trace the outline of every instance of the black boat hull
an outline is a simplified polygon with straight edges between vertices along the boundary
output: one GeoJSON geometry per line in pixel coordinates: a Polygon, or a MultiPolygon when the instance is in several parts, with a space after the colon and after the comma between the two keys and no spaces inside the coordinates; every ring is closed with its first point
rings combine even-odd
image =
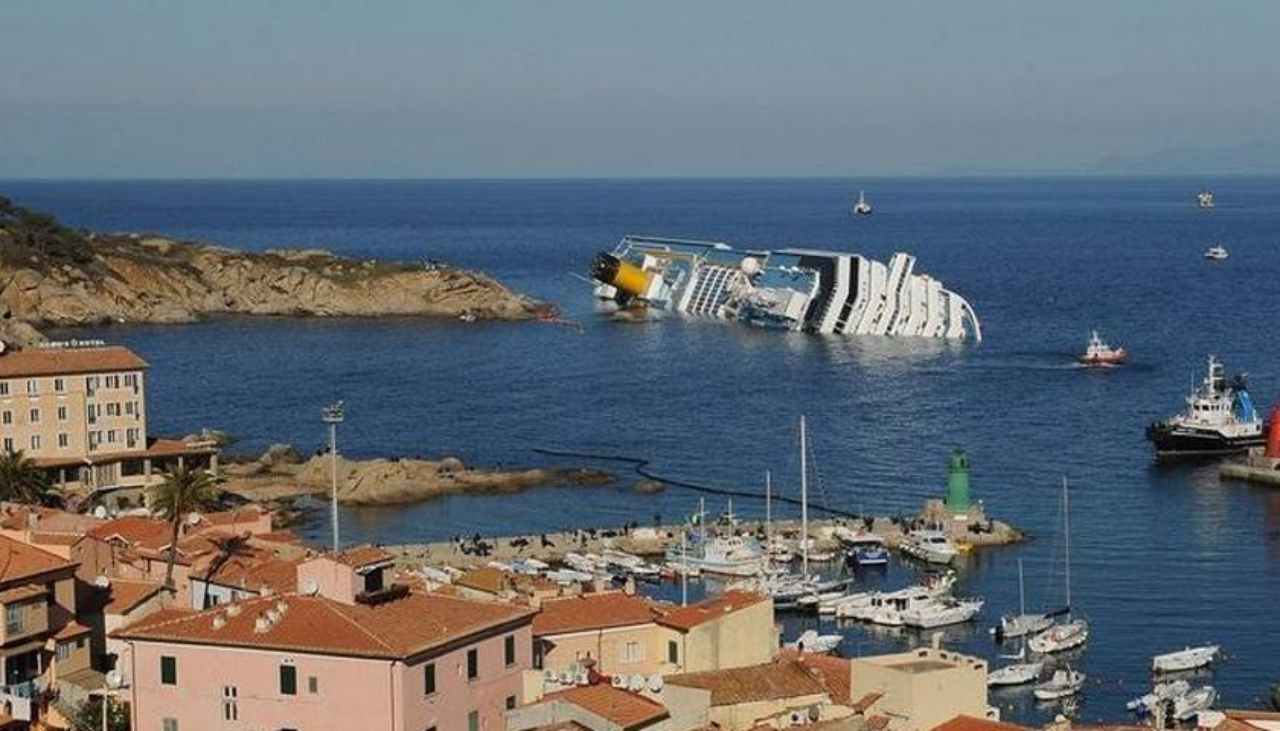
{"type": "Polygon", "coordinates": [[[1228,437],[1217,432],[1174,428],[1164,424],[1154,424],[1147,428],[1147,437],[1154,445],[1157,459],[1166,459],[1210,457],[1243,453],[1253,447],[1264,446],[1266,439],[1266,426],[1259,433],[1246,436],[1228,437]]]}

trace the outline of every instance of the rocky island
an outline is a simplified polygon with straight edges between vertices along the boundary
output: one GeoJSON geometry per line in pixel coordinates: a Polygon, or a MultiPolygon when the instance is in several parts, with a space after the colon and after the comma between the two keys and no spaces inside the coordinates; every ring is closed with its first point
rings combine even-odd
{"type": "MultiPolygon", "coordinates": [[[[415,502],[453,493],[476,492],[514,492],[534,487],[559,485],[592,486],[608,485],[616,481],[612,474],[600,470],[580,468],[559,468],[483,469],[468,466],[454,456],[435,460],[408,458],[384,458],[365,460],[352,460],[339,456],[337,461],[338,501],[346,505],[391,505],[415,502]]],[[[249,499],[267,501],[313,493],[328,493],[332,485],[331,459],[326,453],[305,460],[289,445],[274,445],[257,459],[234,462],[224,467],[224,488],[249,499]]]]}
{"type": "Polygon", "coordinates": [[[0,340],[19,346],[42,340],[38,325],[73,326],[125,322],[184,323],[215,315],[261,315],[326,317],[398,315],[472,319],[523,320],[554,315],[554,307],[516,293],[486,275],[447,266],[349,259],[318,249],[277,249],[255,252],[139,234],[103,234],[80,231],[63,226],[52,216],[23,208],[0,196],[0,340]]]}

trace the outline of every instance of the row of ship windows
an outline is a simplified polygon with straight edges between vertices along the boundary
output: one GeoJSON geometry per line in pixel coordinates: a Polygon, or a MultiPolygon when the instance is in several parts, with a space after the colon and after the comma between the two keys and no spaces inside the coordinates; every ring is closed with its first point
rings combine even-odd
{"type": "MultiPolygon", "coordinates": [[[[115,374],[104,376],[89,376],[85,378],[85,390],[90,394],[103,387],[111,389],[126,388],[132,388],[136,391],[140,382],[139,374],[133,373],[115,374]]],[[[17,391],[18,381],[11,382],[6,380],[0,380],[0,397],[8,396],[17,391]]],[[[40,391],[40,379],[32,378],[25,381],[26,395],[38,395],[40,391]]],[[[67,378],[62,377],[54,377],[52,381],[52,388],[54,393],[66,393],[67,378]]]]}
{"type": "MultiPolygon", "coordinates": [[[[95,450],[102,444],[117,444],[121,435],[118,430],[99,431],[89,432],[89,450],[95,450]]],[[[124,430],[123,441],[127,448],[133,448],[139,444],[139,430],[134,428],[124,430]]],[[[59,449],[66,449],[70,447],[70,435],[64,432],[57,435],[57,445],[59,449]]],[[[12,453],[16,451],[15,439],[11,437],[5,437],[2,443],[4,453],[12,453]]],[[[29,439],[30,450],[38,450],[42,448],[42,435],[31,435],[29,439]]]]}
{"type": "MultiPolygon", "coordinates": [[[[137,402],[131,401],[122,403],[114,402],[105,404],[105,412],[107,417],[132,416],[138,419],[141,415],[141,409],[137,402]]],[[[89,423],[95,423],[103,414],[104,404],[86,404],[86,416],[89,423]]],[[[12,426],[14,422],[14,414],[12,410],[2,410],[0,414],[0,424],[7,426],[12,426]]],[[[28,413],[28,422],[33,425],[41,422],[41,410],[37,408],[31,408],[28,413]]],[[[59,405],[56,410],[58,421],[63,422],[68,421],[68,407],[59,405]]]]}

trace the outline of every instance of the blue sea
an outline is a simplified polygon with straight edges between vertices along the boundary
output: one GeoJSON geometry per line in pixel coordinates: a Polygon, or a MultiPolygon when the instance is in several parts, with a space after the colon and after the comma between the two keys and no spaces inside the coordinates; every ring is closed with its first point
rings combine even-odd
{"type": "MultiPolygon", "coordinates": [[[[1143,438],[1144,425],[1177,411],[1210,352],[1247,375],[1260,409],[1280,400],[1280,178],[1031,178],[1025,179],[163,182],[6,182],[0,193],[78,226],[115,231],[146,231],[255,249],[285,246],[323,247],[351,256],[417,260],[431,257],[487,271],[514,288],[557,303],[583,330],[536,324],[434,322],[415,319],[359,320],[226,319],[185,326],[125,326],[69,332],[127,344],[150,361],[150,419],[153,433],[182,434],[207,426],[229,430],[246,453],[283,440],[311,452],[324,441],[320,407],[340,397],[348,403],[339,448],[354,456],[455,454],[479,465],[561,464],[532,450],[546,448],[646,457],[665,475],[742,490],[761,490],[766,468],[783,494],[798,494],[797,419],[807,414],[815,464],[814,499],[851,511],[906,514],[942,491],[948,452],[962,446],[972,458],[974,491],[989,513],[1029,531],[1031,542],[977,553],[961,564],[961,592],[987,597],[983,623],[946,632],[957,648],[995,658],[988,624],[1017,605],[1017,560],[1024,559],[1031,606],[1054,606],[1063,602],[1060,494],[1064,475],[1072,485],[1072,604],[1093,622],[1093,639],[1072,662],[1090,676],[1076,716],[1090,720],[1124,718],[1124,701],[1148,689],[1150,655],[1206,642],[1222,643],[1228,658],[1206,679],[1221,690],[1223,707],[1257,706],[1280,672],[1275,602],[1280,601],[1280,490],[1220,482],[1212,465],[1157,467],[1143,438]],[[806,246],[848,250],[883,259],[901,249],[974,305],[985,330],[981,344],[833,339],[682,320],[620,325],[599,315],[582,280],[592,256],[628,233],[704,238],[757,247],[806,246]],[[1072,366],[1092,327],[1133,352],[1132,365],[1099,373],[1072,366]],[[876,207],[875,215],[854,220],[848,206],[861,188],[876,207]],[[1216,210],[1197,210],[1193,195],[1208,184],[1218,196],[1216,210]],[[1232,252],[1226,262],[1207,263],[1201,252],[1219,241],[1232,252]]],[[[344,510],[343,530],[352,541],[423,542],[462,533],[507,534],[680,518],[695,509],[699,494],[673,487],[656,496],[635,493],[626,467],[599,463],[621,474],[615,488],[541,488],[516,495],[458,496],[406,507],[344,510]]],[[[927,642],[928,637],[848,626],[844,654],[865,654],[927,642]]],[[[992,693],[1008,719],[1042,723],[1061,710],[1018,690],[992,693]]],[[[894,565],[885,576],[858,576],[866,584],[900,585],[911,579],[910,567],[894,565]]],[[[762,515],[762,502],[738,499],[738,514],[762,515]]],[[[785,633],[795,637],[805,621],[787,619],[785,633]]]]}

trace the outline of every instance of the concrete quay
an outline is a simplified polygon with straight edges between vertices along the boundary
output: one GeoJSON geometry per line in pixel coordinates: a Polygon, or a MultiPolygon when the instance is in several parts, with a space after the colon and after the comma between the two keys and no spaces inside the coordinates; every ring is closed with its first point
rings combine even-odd
{"type": "MultiPolygon", "coordinates": [[[[610,548],[652,559],[660,559],[667,549],[680,543],[682,530],[698,530],[676,525],[581,529],[560,532],[499,537],[481,537],[480,541],[490,549],[482,555],[475,551],[475,536],[424,544],[404,544],[383,547],[399,557],[398,563],[406,567],[446,565],[461,569],[481,567],[493,561],[504,562],[533,558],[552,564],[561,563],[566,553],[597,553],[610,548]]],[[[874,517],[871,530],[882,537],[891,548],[898,548],[912,528],[930,526],[945,530],[963,551],[1014,543],[1025,539],[1021,532],[1004,522],[968,519],[943,522],[925,520],[931,512],[928,507],[921,517],[905,522],[887,517],[874,517]]],[[[866,527],[865,521],[840,518],[810,520],[810,536],[815,540],[815,550],[833,550],[840,546],[834,532],[840,526],[857,531],[866,527]]],[[[800,520],[775,520],[770,527],[774,536],[795,539],[800,535],[800,520]]],[[[764,521],[743,520],[736,525],[737,532],[765,537],[764,521]]],[[[709,533],[727,528],[708,523],[709,533]]]]}
{"type": "Polygon", "coordinates": [[[1231,461],[1220,463],[1219,468],[1219,477],[1225,479],[1233,479],[1276,486],[1280,486],[1280,459],[1262,456],[1261,450],[1255,450],[1242,462],[1231,461]]]}

